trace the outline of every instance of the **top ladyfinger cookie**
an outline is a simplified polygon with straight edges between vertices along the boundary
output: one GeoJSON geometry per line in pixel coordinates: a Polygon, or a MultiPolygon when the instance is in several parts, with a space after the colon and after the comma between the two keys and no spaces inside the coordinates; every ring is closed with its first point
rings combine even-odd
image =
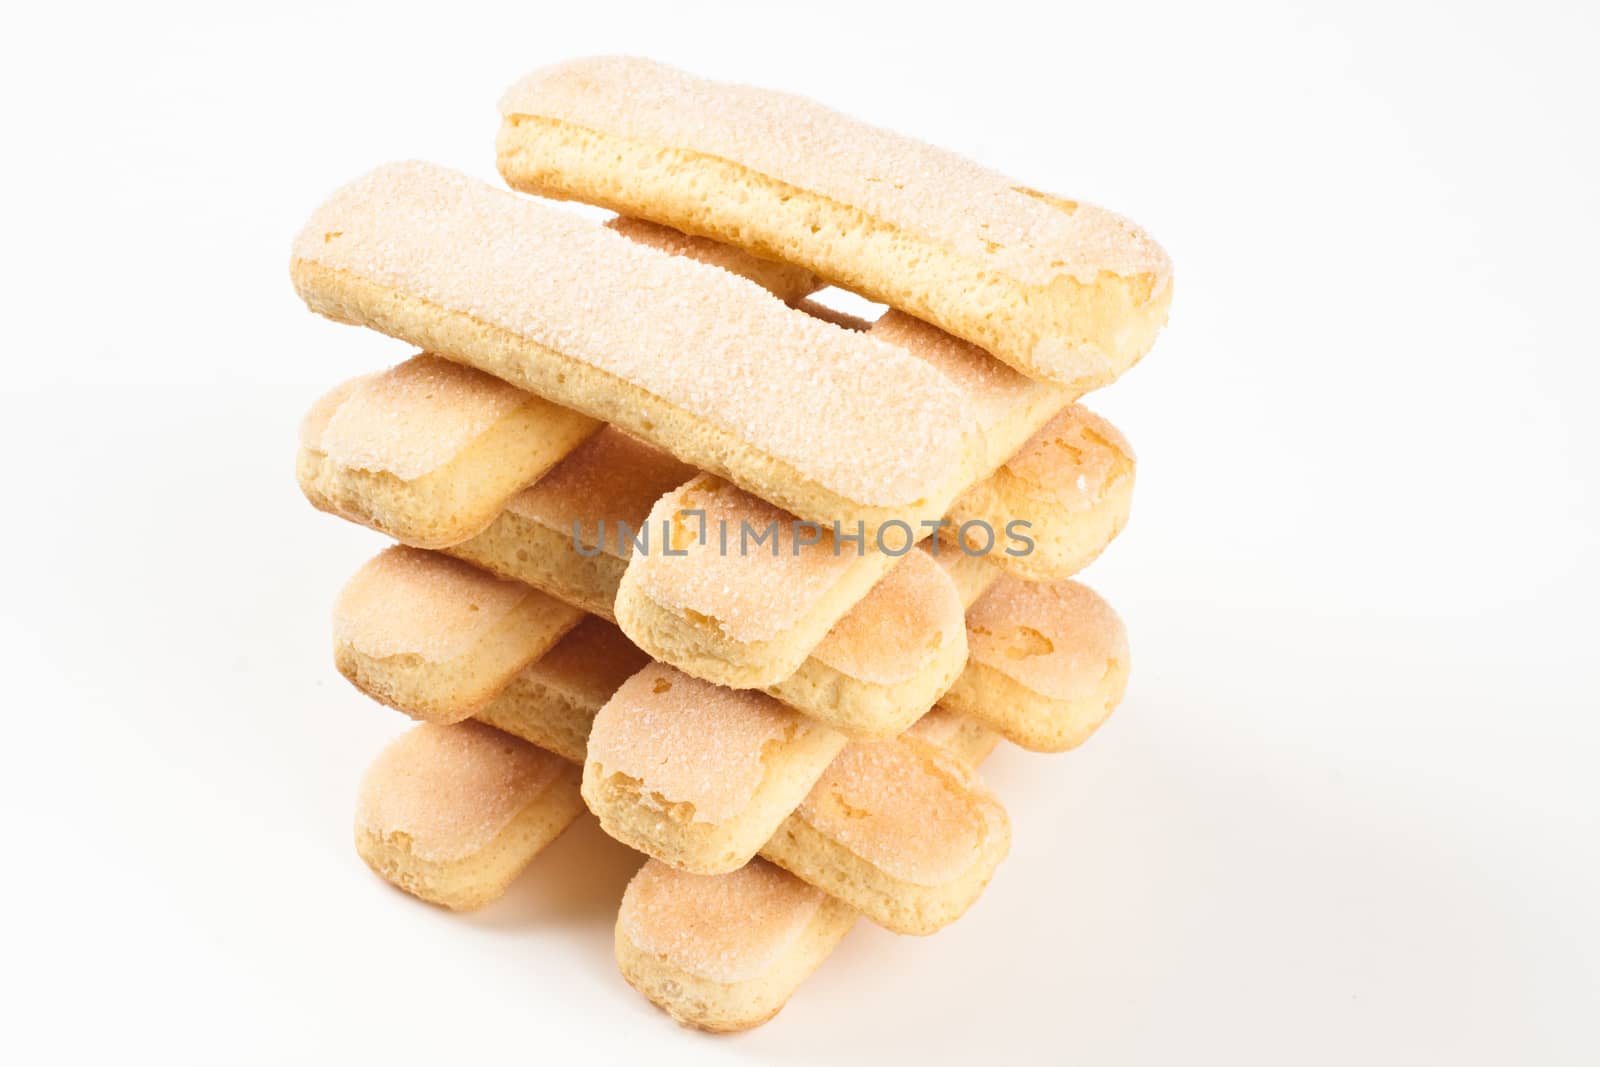
{"type": "Polygon", "coordinates": [[[730,272],[642,246],[582,218],[433,165],[401,162],[379,168],[335,193],[312,217],[294,244],[291,272],[298,291],[313,309],[340,321],[367,325],[481,370],[597,419],[610,422],[803,517],[876,526],[888,519],[940,515],[958,490],[974,416],[959,390],[942,374],[893,344],[817,321],[730,272]]]}
{"type": "Polygon", "coordinates": [[[918,316],[990,352],[1030,376],[1068,385],[1079,393],[1109,383],[1146,353],[1165,320],[1171,292],[1171,264],[1162,249],[1134,223],[1103,209],[1039,192],[948,151],[849,118],[800,96],[702,79],[651,61],[626,57],[578,59],[535,71],[502,97],[498,160],[503,177],[517,189],[590,202],[793,263],[847,288],[918,316]]]}

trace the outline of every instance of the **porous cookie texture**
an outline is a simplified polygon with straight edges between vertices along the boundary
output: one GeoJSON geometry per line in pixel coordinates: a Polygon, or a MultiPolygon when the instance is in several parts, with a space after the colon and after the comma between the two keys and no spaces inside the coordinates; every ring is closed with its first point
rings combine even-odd
{"type": "Polygon", "coordinates": [[[448,725],[425,724],[415,727],[387,746],[365,774],[356,804],[355,839],[357,851],[370,868],[397,887],[424,900],[458,910],[473,909],[499,897],[530,861],[583,811],[577,769],[552,754],[477,722],[448,725]]]}
{"type": "Polygon", "coordinates": [[[973,776],[970,766],[930,744],[911,738],[847,744],[804,800],[762,850],[762,855],[897,933],[928,935],[955,920],[975,901],[1010,848],[1009,820],[997,799],[973,776]]]}
{"type": "Polygon", "coordinates": [[[878,339],[818,321],[728,271],[642,246],[583,219],[429,164],[409,163],[381,167],[338,191],[314,213],[294,245],[290,274],[309,307],[338,321],[363,324],[472,366],[593,418],[612,423],[797,514],[821,521],[863,521],[873,530],[886,519],[942,514],[958,492],[973,415],[952,382],[903,350],[878,339]]]}
{"type": "Polygon", "coordinates": [[[1076,582],[1026,583],[1007,575],[974,604],[967,616],[969,656],[966,668],[942,701],[948,708],[983,723],[1017,745],[1034,751],[1059,752],[1083,743],[1115,709],[1125,690],[1131,662],[1124,625],[1107,603],[1089,588],[1076,582]]]}
{"type": "Polygon", "coordinates": [[[634,553],[624,574],[615,605],[617,622],[628,636],[653,656],[706,680],[733,687],[752,688],[776,684],[794,673],[836,622],[897,562],[894,556],[838,543],[831,530],[805,523],[719,479],[701,474],[661,499],[650,512],[647,527],[655,541],[652,551],[634,553]]]}
{"type": "Polygon", "coordinates": [[[333,613],[334,655],[339,672],[374,699],[416,718],[439,724],[465,720],[489,703],[523,668],[545,653],[582,619],[582,612],[519,583],[504,581],[438,553],[398,546],[388,549],[362,567],[341,592],[333,613]]]}
{"type": "Polygon", "coordinates": [[[952,506],[949,525],[940,528],[951,552],[959,551],[965,528],[969,550],[982,552],[1003,570],[1027,581],[1046,582],[1068,578],[1093,562],[1126,525],[1130,513],[1134,486],[1135,462],[1131,447],[1112,424],[1080,405],[1071,405],[1050,421],[988,478],[969,489],[952,506]],[[1026,522],[1015,529],[1026,543],[1006,535],[1017,519],[1026,522]]]}
{"type": "Polygon", "coordinates": [[[1170,260],[1152,239],[1127,219],[1091,205],[1043,193],[951,153],[841,115],[800,96],[701,79],[658,63],[623,56],[572,60],[533,72],[503,96],[497,151],[500,172],[514,189],[580,200],[741,247],[758,256],[796,264],[846,288],[913,314],[981,347],[1027,374],[1084,391],[1107,384],[1145,354],[1166,319],[1172,279],[1170,260]]]}
{"type": "Polygon", "coordinates": [[[640,869],[625,891],[615,929],[615,955],[622,974],[631,985],[682,1024],[707,1031],[739,1031],[770,1020],[847,933],[857,917],[849,907],[759,859],[730,873],[709,876],[680,871],[651,859],[640,869]]]}
{"type": "Polygon", "coordinates": [[[585,801],[611,836],[672,866],[700,873],[721,873],[735,869],[751,859],[805,795],[846,741],[843,735],[806,719],[764,694],[720,688],[663,665],[651,664],[626,681],[597,714],[590,733],[582,786],[585,801]]]}
{"type": "Polygon", "coordinates": [[[423,548],[442,548],[467,539],[489,526],[515,494],[535,481],[600,427],[598,422],[529,394],[481,372],[424,353],[384,372],[344,383],[319,400],[302,422],[296,469],[300,487],[313,506],[381,531],[405,544],[423,548]]]}

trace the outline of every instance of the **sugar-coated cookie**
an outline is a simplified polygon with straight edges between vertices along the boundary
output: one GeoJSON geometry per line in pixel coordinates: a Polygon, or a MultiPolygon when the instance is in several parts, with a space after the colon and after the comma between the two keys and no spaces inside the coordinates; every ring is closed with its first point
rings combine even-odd
{"type": "Polygon", "coordinates": [[[1061,752],[1082,744],[1106,719],[1122,698],[1129,674],[1130,657],[1126,631],[1116,613],[1094,591],[1074,581],[1027,583],[1006,575],[975,603],[967,615],[969,658],[965,669],[942,701],[947,708],[987,725],[1015,744],[1034,751],[1061,752]]]}
{"type": "Polygon", "coordinates": [[[640,869],[624,893],[615,930],[615,954],[623,976],[636,989],[682,1024],[709,1031],[738,1031],[758,1026],[775,1016],[795,990],[832,951],[854,923],[856,914],[847,906],[768,863],[756,860],[730,873],[710,876],[690,873],[650,860],[640,869]]]}
{"type": "Polygon", "coordinates": [[[358,795],[354,838],[359,856],[381,877],[414,896],[456,910],[474,909],[500,896],[530,861],[583,811],[577,769],[554,755],[478,722],[421,725],[412,728],[385,748],[367,771],[358,795]]]}
{"type": "MultiPolygon", "coordinates": [[[[972,410],[977,442],[967,450],[964,483],[968,487],[986,477],[1077,396],[1072,390],[1024,376],[976,346],[900,311],[889,310],[869,327],[867,335],[894,345],[935,370],[955,386],[972,410]]],[[[932,521],[949,512],[947,507],[938,515],[924,515],[932,521]]]]}
{"type": "Polygon", "coordinates": [[[1171,264],[1162,249],[1132,222],[1103,209],[1038,191],[946,151],[843,116],[796,95],[706,80],[641,58],[601,57],[569,61],[531,73],[503,95],[497,150],[499,169],[511,187],[541,195],[586,201],[804,267],[834,283],[913,314],[982,347],[1030,376],[1068,384],[1079,392],[1109,383],[1146,353],[1165,321],[1171,293],[1171,264]]]}
{"type": "Polygon", "coordinates": [[[292,248],[291,277],[308,307],[337,321],[365,325],[479,369],[592,418],[611,423],[798,515],[822,522],[880,523],[940,516],[968,481],[973,413],[951,380],[906,351],[876,338],[836,327],[789,307],[759,287],[727,271],[640,245],[578,216],[432,165],[409,163],[383,166],[343,188],[315,211],[292,248]]]}
{"type": "Polygon", "coordinates": [[[601,425],[595,421],[524,392],[479,371],[429,355],[419,355],[387,371],[346,382],[320,399],[302,422],[296,473],[303,492],[315,507],[372,527],[410,546],[440,548],[469,538],[489,525],[517,492],[534,482],[601,425]]]}
{"type": "Polygon", "coordinates": [[[975,901],[1010,848],[1010,827],[1005,811],[993,794],[975,778],[969,765],[930,744],[911,738],[851,743],[841,751],[802,802],[762,849],[763,856],[862,912],[878,924],[899,933],[926,935],[954,921],[975,901]]]}
{"type": "Polygon", "coordinates": [[[845,743],[844,736],[792,711],[764,694],[721,688],[660,664],[651,664],[626,681],[596,715],[589,737],[582,786],[585,801],[611,836],[672,866],[700,873],[720,873],[736,869],[752,858],[800,802],[845,743]]]}
{"type": "Polygon", "coordinates": [[[339,672],[374,699],[421,720],[449,724],[469,717],[489,703],[526,666],[541,656],[584,617],[579,611],[525,585],[501,580],[446,555],[395,545],[364,565],[342,590],[333,612],[334,656],[339,672]]]}
{"type": "Polygon", "coordinates": [[[1112,424],[1080,405],[1071,405],[1050,421],[990,476],[964,493],[951,508],[950,524],[940,531],[955,551],[966,523],[972,550],[983,550],[989,529],[1002,534],[1013,520],[1027,519],[1026,546],[1006,542],[984,556],[1009,573],[1028,581],[1054,581],[1072,576],[1094,561],[1125,526],[1131,509],[1135,464],[1131,448],[1112,424]]]}
{"type": "Polygon", "coordinates": [[[794,673],[764,691],[842,732],[857,738],[895,737],[924,715],[951,686],[967,661],[963,606],[955,582],[925,551],[911,551],[885,575],[828,632],[794,673]]]}
{"type": "Polygon", "coordinates": [[[831,531],[811,526],[717,478],[701,474],[662,498],[651,510],[646,529],[654,540],[650,551],[633,553],[623,577],[615,605],[617,623],[630,638],[657,659],[717,684],[745,688],[770,686],[792,675],[833,626],[897,561],[894,556],[837,544],[831,531]]]}

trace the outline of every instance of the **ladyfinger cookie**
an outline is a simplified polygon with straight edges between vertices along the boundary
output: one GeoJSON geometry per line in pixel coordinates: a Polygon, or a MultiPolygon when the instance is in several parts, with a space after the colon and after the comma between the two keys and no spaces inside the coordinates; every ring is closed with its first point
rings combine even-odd
{"type": "Polygon", "coordinates": [[[413,717],[436,723],[453,723],[469,717],[490,702],[521,669],[544,654],[583,617],[581,612],[521,583],[502,580],[444,555],[397,545],[376,556],[358,571],[342,590],[333,613],[334,653],[338,671],[370,696],[413,717]]]}
{"type": "MultiPolygon", "coordinates": [[[[979,440],[968,448],[964,485],[968,487],[987,477],[1075,398],[1073,391],[1051,383],[1030,378],[994,358],[979,347],[905,313],[890,309],[868,327],[867,335],[902,349],[952,383],[973,411],[979,440]]],[[[923,518],[933,520],[940,516],[928,515],[923,518]]]]}
{"type": "Polygon", "coordinates": [[[1112,608],[1089,588],[1073,581],[1029,584],[1006,575],[984,594],[967,613],[969,658],[965,669],[942,701],[946,707],[990,727],[1015,744],[1034,751],[1062,752],[1080,745],[1103,723],[1123,697],[1131,662],[1126,631],[1112,608]]]}
{"type": "Polygon", "coordinates": [[[419,898],[457,910],[473,909],[499,897],[530,861],[583,811],[577,769],[550,753],[479,723],[465,722],[448,725],[421,724],[387,745],[363,777],[357,804],[354,836],[358,853],[372,870],[399,888],[419,898]]]}
{"type": "Polygon", "coordinates": [[[859,910],[875,922],[897,933],[927,935],[956,920],[975,901],[1010,848],[1010,828],[1006,813],[995,796],[974,777],[970,765],[914,737],[847,744],[805,798],[762,849],[761,855],[859,910]]]}
{"type": "Polygon", "coordinates": [[[757,859],[730,873],[710,876],[686,872],[649,859],[625,889],[615,929],[615,955],[622,974],[632,986],[682,1024],[707,1031],[722,1032],[750,1029],[771,1019],[849,931],[857,915],[848,906],[770,864],[757,859]]]}
{"type": "Polygon", "coordinates": [[[421,548],[440,548],[468,539],[489,526],[515,494],[534,482],[602,425],[475,370],[425,353],[383,372],[346,382],[320,399],[302,423],[296,473],[302,490],[313,506],[381,531],[403,543],[421,548]]]}
{"type": "Polygon", "coordinates": [[[705,80],[645,59],[601,57],[566,62],[531,73],[503,95],[497,153],[500,172],[514,189],[597,204],[806,268],[835,284],[898,308],[982,347],[1023,372],[1082,392],[1111,382],[1147,351],[1165,322],[1171,291],[1171,265],[1162,249],[1130,221],[1094,206],[1043,193],[939,148],[851,119],[795,95],[705,80]]]}
{"type": "Polygon", "coordinates": [[[895,555],[840,545],[830,529],[806,523],[710,475],[699,475],[659,500],[648,515],[645,529],[658,539],[648,551],[633,552],[618,590],[614,613],[621,628],[647,652],[698,677],[735,688],[758,688],[774,684],[792,675],[828,632],[898,561],[895,555]]]}
{"type": "Polygon", "coordinates": [[[973,414],[957,388],[936,370],[894,345],[811,318],[730,272],[637,244],[581,218],[432,165],[411,163],[383,166],[335,193],[311,218],[295,242],[290,275],[310,308],[338,321],[370,326],[635,434],[800,516],[877,527],[888,520],[941,516],[964,485],[973,414]]]}
{"type": "Polygon", "coordinates": [[[807,719],[764,694],[718,687],[654,662],[628,679],[597,713],[589,735],[582,784],[583,797],[610,836],[673,866],[699,873],[721,873],[736,869],[753,857],[800,802],[845,743],[845,736],[807,719]]]}
{"type": "Polygon", "coordinates": [[[765,688],[766,693],[855,738],[887,738],[900,734],[929,711],[964,669],[967,657],[962,600],[954,582],[926,552],[912,551],[873,586],[866,596],[838,621],[791,676],[765,688]]]}
{"type": "Polygon", "coordinates": [[[1130,446],[1112,424],[1080,405],[1071,405],[1054,418],[990,476],[964,493],[951,508],[950,522],[939,531],[951,543],[949,551],[958,551],[963,539],[975,542],[966,547],[982,553],[1005,571],[1027,581],[1054,581],[1070,577],[1094,561],[1126,525],[1131,508],[1135,463],[1130,446]],[[1027,517],[1028,551],[1007,552],[995,548],[995,534],[1019,517],[1027,517]]]}

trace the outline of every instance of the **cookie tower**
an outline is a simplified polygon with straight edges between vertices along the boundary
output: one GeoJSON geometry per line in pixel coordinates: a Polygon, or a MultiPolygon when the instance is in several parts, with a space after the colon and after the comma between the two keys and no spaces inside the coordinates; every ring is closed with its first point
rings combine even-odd
{"type": "Polygon", "coordinates": [[[588,816],[643,856],[619,906],[615,955],[626,980],[680,1021],[709,1030],[743,1029],[770,1019],[861,916],[898,933],[928,935],[959,918],[981,893],[1010,847],[1007,813],[974,769],[1001,739],[1040,753],[1068,751],[1089,737],[1121,699],[1130,661],[1123,627],[1106,603],[1074,578],[1125,525],[1133,483],[1133,456],[1117,430],[1076,402],[1142,358],[1167,317],[1171,267],[1158,245],[1120,216],[1024,186],[957,157],[784,94],[705,81],[644,60],[609,58],[569,62],[529,75],[503,97],[497,161],[510,192],[428,164],[386,165],[342,188],[314,213],[293,246],[292,281],[311,310],[396,337],[422,353],[330,391],[303,420],[296,473],[311,503],[393,539],[339,594],[333,621],[337,669],[372,698],[421,721],[379,755],[359,790],[356,847],[372,869],[410,894],[456,909],[493,900],[574,819],[588,816]],[[888,305],[877,322],[854,321],[810,299],[833,284],[888,305]],[[602,226],[547,200],[580,200],[618,213],[602,226]]]}

